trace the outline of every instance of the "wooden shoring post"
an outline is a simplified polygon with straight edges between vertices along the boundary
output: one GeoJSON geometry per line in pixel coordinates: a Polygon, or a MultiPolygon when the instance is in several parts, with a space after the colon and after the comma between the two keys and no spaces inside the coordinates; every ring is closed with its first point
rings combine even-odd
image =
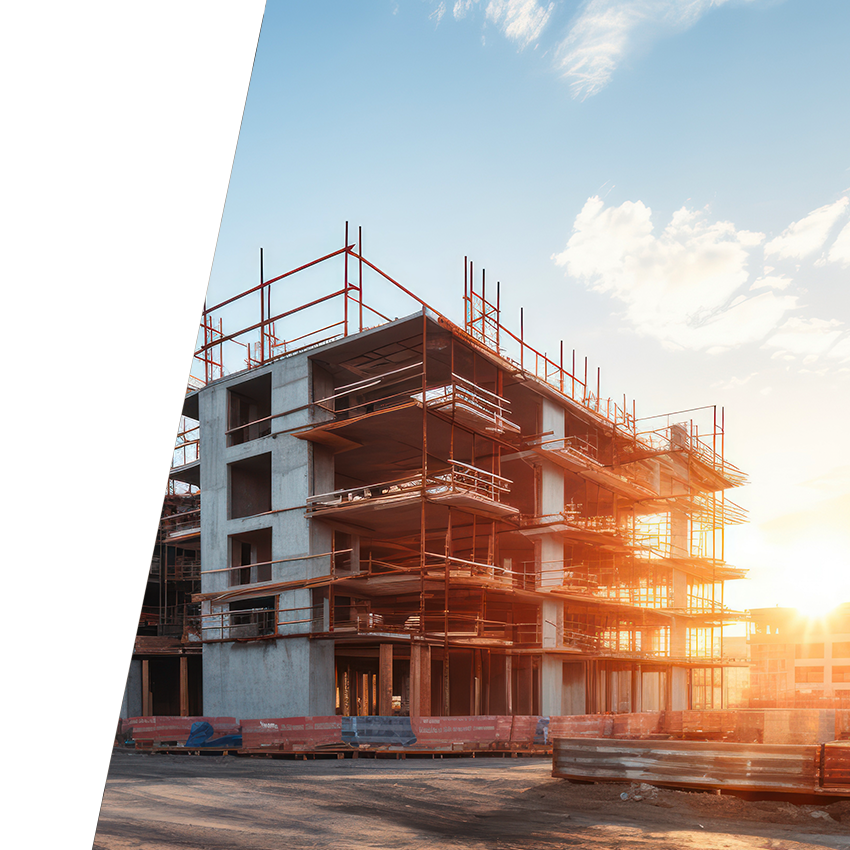
{"type": "Polygon", "coordinates": [[[380,643],[379,648],[379,687],[378,714],[382,716],[392,716],[393,677],[393,643],[380,643]]]}
{"type": "Polygon", "coordinates": [[[185,655],[179,655],[179,688],[180,710],[180,716],[185,717],[189,716],[188,673],[188,657],[185,655]]]}
{"type": "Polygon", "coordinates": [[[341,702],[342,714],[345,716],[351,716],[351,697],[350,674],[350,670],[347,664],[341,675],[341,702]]]}
{"type": "Polygon", "coordinates": [[[148,717],[152,716],[152,704],[150,684],[150,665],[148,659],[142,659],[141,665],[142,669],[142,717],[148,717]]]}
{"type": "MultiPolygon", "coordinates": [[[[512,664],[513,656],[507,652],[505,655],[505,688],[506,714],[510,716],[514,715],[513,696],[513,675],[512,664]]],[[[510,612],[508,616],[510,617],[510,612]]]]}
{"type": "Polygon", "coordinates": [[[426,717],[431,715],[431,675],[430,647],[427,643],[415,641],[410,645],[410,717],[426,717]]]}
{"type": "Polygon", "coordinates": [[[474,671],[473,714],[477,716],[481,715],[483,678],[481,650],[477,648],[473,649],[474,661],[474,671]]]}
{"type": "Polygon", "coordinates": [[[421,652],[421,644],[414,641],[411,642],[409,653],[410,660],[409,669],[409,713],[410,717],[418,717],[420,704],[420,689],[421,685],[420,676],[421,662],[420,658],[421,652]]]}
{"type": "Polygon", "coordinates": [[[160,561],[160,571],[158,583],[158,597],[159,605],[157,625],[157,635],[161,634],[161,627],[165,614],[167,601],[165,597],[164,578],[167,571],[167,547],[164,541],[164,529],[160,526],[161,538],[159,547],[160,561]]]}

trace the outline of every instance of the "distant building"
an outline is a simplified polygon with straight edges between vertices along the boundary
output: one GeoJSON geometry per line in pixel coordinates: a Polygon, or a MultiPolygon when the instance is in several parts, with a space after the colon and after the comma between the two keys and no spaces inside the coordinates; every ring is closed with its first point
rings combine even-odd
{"type": "Polygon", "coordinates": [[[752,664],[748,697],[750,707],[850,707],[850,603],[844,603],[823,617],[809,619],[793,608],[765,608],[752,610],[749,628],[749,641],[752,664]]]}

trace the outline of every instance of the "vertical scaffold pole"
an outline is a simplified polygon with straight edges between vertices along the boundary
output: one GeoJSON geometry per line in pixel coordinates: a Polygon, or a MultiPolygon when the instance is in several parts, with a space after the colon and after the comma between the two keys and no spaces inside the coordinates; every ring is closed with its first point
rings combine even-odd
{"type": "Polygon", "coordinates": [[[265,307],[264,274],[263,249],[261,246],[260,251],[260,303],[261,311],[260,334],[260,363],[265,363],[265,336],[266,332],[265,325],[265,307]]]}
{"type": "Polygon", "coordinates": [[[344,256],[344,288],[343,292],[344,302],[344,336],[348,337],[348,306],[349,294],[348,271],[348,262],[349,252],[348,248],[349,230],[349,223],[347,220],[345,223],[344,243],[345,247],[344,256]]]}
{"type": "Polygon", "coordinates": [[[363,262],[362,239],[362,226],[358,226],[358,244],[359,266],[359,288],[358,292],[359,308],[359,329],[361,333],[363,330],[363,262]]]}

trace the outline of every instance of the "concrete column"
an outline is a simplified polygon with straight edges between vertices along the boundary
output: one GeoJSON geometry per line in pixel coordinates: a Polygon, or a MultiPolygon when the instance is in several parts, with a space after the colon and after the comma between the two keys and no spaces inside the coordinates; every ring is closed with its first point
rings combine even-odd
{"type": "MultiPolygon", "coordinates": [[[[539,670],[541,698],[540,709],[543,715],[562,715],[562,708],[564,684],[563,677],[563,664],[559,658],[544,654],[539,670]]],[[[563,619],[564,605],[561,600],[554,599],[541,602],[542,648],[558,648],[563,645],[563,619]]]]}
{"type": "Polygon", "coordinates": [[[552,715],[559,716],[563,714],[563,663],[557,656],[543,655],[540,668],[541,684],[541,701],[540,710],[542,715],[552,715]]]}
{"type": "MultiPolygon", "coordinates": [[[[540,471],[539,511],[542,516],[552,516],[560,514],[564,508],[564,470],[547,461],[542,461],[540,471]]],[[[563,584],[563,541],[556,535],[543,535],[539,549],[538,587],[557,586],[563,584]]],[[[564,410],[547,399],[542,399],[541,429],[542,433],[553,432],[543,438],[543,441],[564,438],[565,428],[564,410]]]]}
{"type": "MultiPolygon", "coordinates": [[[[539,552],[538,579],[537,584],[538,588],[559,587],[564,583],[563,568],[564,545],[561,536],[550,534],[542,534],[539,539],[539,546],[537,550],[539,552]]],[[[558,511],[563,507],[563,499],[561,499],[561,506],[558,511]]]]}
{"type": "MultiPolygon", "coordinates": [[[[670,710],[684,710],[688,708],[687,679],[687,669],[679,667],[672,667],[670,673],[668,706],[670,710]]],[[[672,510],[671,515],[671,546],[673,555],[685,555],[689,553],[689,519],[682,511],[672,510]]],[[[671,622],[670,645],[671,656],[675,659],[687,656],[687,620],[682,617],[673,617],[671,622]]],[[[688,606],[687,576],[683,571],[674,569],[672,573],[672,598],[669,603],[672,608],[686,611],[688,606]]]]}
{"type": "Polygon", "coordinates": [[[542,600],[541,607],[541,621],[542,643],[543,648],[554,648],[563,646],[564,616],[564,604],[560,599],[542,600]]]}
{"type": "Polygon", "coordinates": [[[669,709],[675,711],[689,709],[688,703],[687,680],[688,672],[686,668],[676,667],[672,667],[670,675],[670,698],[669,709]]]}

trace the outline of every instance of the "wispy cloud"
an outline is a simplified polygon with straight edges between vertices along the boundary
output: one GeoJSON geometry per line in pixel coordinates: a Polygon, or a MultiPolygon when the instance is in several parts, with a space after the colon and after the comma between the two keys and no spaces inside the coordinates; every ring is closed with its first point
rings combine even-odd
{"type": "Polygon", "coordinates": [[[557,51],[559,70],[569,82],[575,98],[582,100],[597,93],[608,84],[615,70],[634,49],[665,35],[685,30],[694,24],[712,8],[725,4],[729,0],[589,0],[583,7],[557,51]]]}
{"type": "Polygon", "coordinates": [[[838,263],[845,267],[850,265],[850,223],[847,223],[842,229],[835,240],[829,252],[828,257],[829,261],[838,263]]]}
{"type": "MultiPolygon", "coordinates": [[[[582,100],[601,91],[610,81],[614,73],[628,57],[659,39],[688,29],[713,8],[734,3],[750,3],[756,0],[585,0],[568,4],[557,0],[547,3],[543,0],[455,0],[449,3],[454,20],[466,19],[475,9],[483,12],[486,23],[495,25],[503,36],[519,44],[520,49],[539,43],[544,30],[555,16],[565,17],[571,4],[580,7],[570,23],[557,34],[549,27],[549,40],[545,52],[555,57],[553,67],[570,84],[574,98],[582,100]]],[[[445,0],[428,0],[433,9],[429,16],[439,23],[448,9],[445,0]]]]}
{"type": "Polygon", "coordinates": [[[438,25],[445,14],[446,10],[445,2],[440,2],[433,11],[429,14],[429,19],[435,20],[438,25]]]}
{"type": "Polygon", "coordinates": [[[486,18],[499,26],[506,37],[519,43],[522,48],[539,38],[548,21],[554,8],[554,2],[545,7],[534,0],[490,0],[486,9],[486,18]]]}
{"type": "MultiPolygon", "coordinates": [[[[452,17],[456,20],[464,19],[476,7],[483,7],[485,19],[498,28],[505,37],[519,44],[521,49],[538,40],[549,21],[555,8],[555,2],[541,3],[536,0],[483,0],[456,0],[452,5],[452,17]]],[[[446,11],[446,2],[437,3],[429,16],[439,23],[446,11]]]]}
{"type": "Polygon", "coordinates": [[[471,10],[473,6],[477,4],[479,0],[456,0],[453,7],[453,15],[455,19],[461,19],[465,17],[467,13],[471,10]]]}
{"type": "Polygon", "coordinates": [[[795,296],[777,294],[771,289],[752,296],[741,292],[749,278],[748,265],[752,249],[763,242],[763,234],[737,229],[731,222],[709,222],[702,213],[682,207],[662,232],[656,235],[651,219],[651,210],[641,202],[626,202],[617,207],[606,208],[599,197],[590,198],[575,220],[573,232],[564,251],[552,256],[557,265],[592,289],[614,295],[624,306],[626,319],[638,333],[658,339],[665,347],[717,351],[764,338],[775,328],[785,313],[796,306],[795,296]]]}
{"type": "MultiPolygon", "coordinates": [[[[832,228],[848,207],[848,197],[843,197],[837,201],[814,210],[800,220],[793,223],[779,236],[769,241],[764,248],[765,256],[777,255],[778,259],[802,259],[819,250],[824,244],[832,228]]],[[[837,256],[843,256],[844,249],[843,242],[837,252],[837,256]]],[[[850,233],[846,239],[850,243],[850,233]]]]}
{"type": "Polygon", "coordinates": [[[783,358],[802,357],[804,364],[810,364],[829,351],[842,335],[843,329],[842,322],[834,319],[828,320],[792,316],[787,319],[765,343],[763,347],[776,349],[774,356],[783,358]]]}

